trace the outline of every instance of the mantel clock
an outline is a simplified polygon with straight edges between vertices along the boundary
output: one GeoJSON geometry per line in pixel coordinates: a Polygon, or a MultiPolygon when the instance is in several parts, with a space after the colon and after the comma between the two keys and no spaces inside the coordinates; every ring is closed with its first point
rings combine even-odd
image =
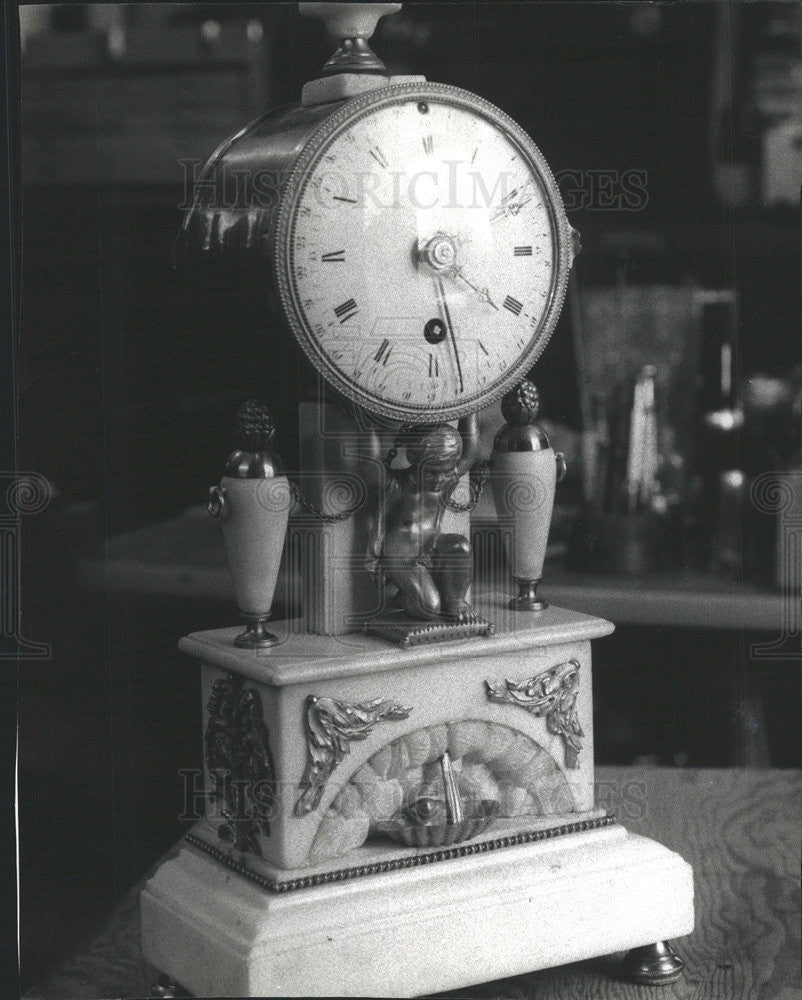
{"type": "Polygon", "coordinates": [[[301,469],[285,471],[272,445],[281,440],[263,403],[248,400],[239,412],[236,446],[210,496],[210,512],[221,519],[238,605],[249,626],[194,633],[179,643],[201,665],[207,809],[141,893],[143,953],[163,974],[153,995],[408,996],[457,988],[607,953],[628,951],[623,973],[641,984],[671,983],[683,966],[667,941],[693,928],[692,872],[679,856],[624,829],[594,802],[590,642],[614,629],[602,619],[550,606],[537,595],[556,484],[565,468],[539,424],[537,391],[526,377],[555,330],[578,243],[548,164],[524,130],[490,102],[457,87],[389,73],[367,44],[377,22],[401,4],[302,3],[300,12],[323,18],[339,47],[294,107],[269,112],[222,144],[203,169],[177,241],[181,258],[255,265],[269,306],[328,390],[300,406],[301,469]],[[495,510],[494,535],[521,590],[514,600],[471,578],[472,516],[489,482],[495,510]],[[288,570],[301,575],[304,614],[267,628],[286,530],[304,550],[288,570]],[[502,399],[494,450],[482,461],[477,413],[502,399]]]}

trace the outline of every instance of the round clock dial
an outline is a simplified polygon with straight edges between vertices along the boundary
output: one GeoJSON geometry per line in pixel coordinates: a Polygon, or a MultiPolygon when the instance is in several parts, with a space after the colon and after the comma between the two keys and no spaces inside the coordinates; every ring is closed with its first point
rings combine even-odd
{"type": "Polygon", "coordinates": [[[292,329],[314,364],[338,390],[373,412],[404,421],[454,418],[491,403],[527,371],[547,342],[559,313],[572,257],[570,233],[556,185],[543,158],[526,134],[500,111],[474,95],[440,84],[412,84],[388,87],[350,102],[326,121],[299,158],[279,211],[275,256],[280,297],[292,329]]]}

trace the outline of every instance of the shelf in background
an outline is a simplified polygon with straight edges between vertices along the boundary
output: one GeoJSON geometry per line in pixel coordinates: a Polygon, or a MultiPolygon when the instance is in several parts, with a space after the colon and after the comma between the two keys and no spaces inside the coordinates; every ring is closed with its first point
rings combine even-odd
{"type": "MultiPolygon", "coordinates": [[[[669,572],[635,577],[572,571],[555,561],[546,564],[541,593],[552,604],[607,618],[619,625],[657,625],[735,630],[781,631],[799,618],[799,597],[759,588],[751,584],[727,581],[699,572],[669,572]]],[[[78,580],[90,590],[107,589],[114,593],[231,602],[233,595],[219,528],[202,507],[192,507],[175,517],[102,542],[98,537],[75,556],[78,580]]]]}
{"type": "Polygon", "coordinates": [[[552,603],[603,616],[620,625],[658,625],[739,630],[781,630],[784,622],[799,604],[799,596],[761,589],[748,582],[727,581],[699,572],[668,572],[637,577],[606,575],[575,571],[547,563],[541,588],[543,596],[552,603]]]}

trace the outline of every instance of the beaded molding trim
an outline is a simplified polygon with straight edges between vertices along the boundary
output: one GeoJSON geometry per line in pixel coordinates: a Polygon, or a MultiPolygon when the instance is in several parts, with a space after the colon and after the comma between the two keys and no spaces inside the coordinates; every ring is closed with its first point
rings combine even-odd
{"type": "Polygon", "coordinates": [[[494,840],[460,846],[438,851],[311,875],[285,881],[275,881],[250,869],[243,863],[235,860],[223,851],[191,833],[185,835],[186,842],[204,852],[232,871],[269,892],[280,893],[354,878],[367,875],[420,866],[538,841],[613,825],[617,820],[613,813],[603,817],[566,824],[562,826],[501,837],[494,840]]]}

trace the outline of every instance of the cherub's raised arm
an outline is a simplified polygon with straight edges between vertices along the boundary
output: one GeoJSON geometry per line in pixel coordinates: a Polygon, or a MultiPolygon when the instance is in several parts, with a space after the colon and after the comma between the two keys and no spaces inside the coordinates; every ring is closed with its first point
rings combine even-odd
{"type": "Polygon", "coordinates": [[[462,439],[462,453],[456,471],[459,477],[465,474],[480,458],[480,434],[478,416],[476,412],[459,419],[458,429],[462,439]]]}

